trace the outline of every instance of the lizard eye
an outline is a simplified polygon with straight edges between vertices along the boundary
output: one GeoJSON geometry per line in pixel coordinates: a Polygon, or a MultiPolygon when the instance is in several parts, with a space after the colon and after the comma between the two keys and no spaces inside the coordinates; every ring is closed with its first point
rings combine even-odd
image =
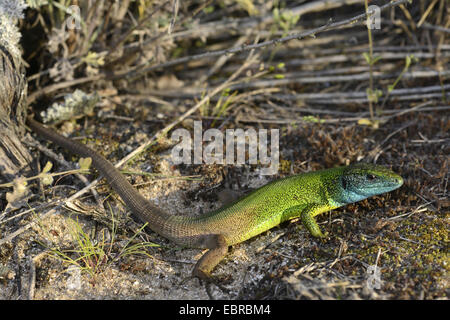
{"type": "Polygon", "coordinates": [[[376,176],[372,174],[367,174],[366,178],[368,179],[366,180],[372,181],[376,179],[376,176]]]}

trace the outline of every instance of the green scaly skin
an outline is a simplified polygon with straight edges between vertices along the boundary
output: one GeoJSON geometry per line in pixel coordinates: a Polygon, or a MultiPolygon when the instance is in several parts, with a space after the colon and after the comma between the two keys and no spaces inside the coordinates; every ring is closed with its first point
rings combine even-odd
{"type": "Polygon", "coordinates": [[[228,206],[196,218],[185,218],[193,228],[205,229],[210,231],[219,230],[224,237],[227,245],[233,245],[244,241],[272,228],[287,220],[300,217],[305,226],[314,237],[324,237],[314,218],[318,214],[355,202],[396,189],[403,184],[403,179],[398,175],[382,166],[361,163],[352,166],[340,167],[296,175],[274,181],[256,190],[228,206]]]}
{"type": "Polygon", "coordinates": [[[91,157],[93,165],[107,180],[111,186],[121,197],[134,214],[140,219],[148,224],[149,228],[181,246],[209,249],[194,266],[193,275],[202,279],[209,280],[211,271],[227,254],[229,246],[242,242],[274,227],[285,221],[299,217],[309,232],[316,237],[324,237],[314,217],[319,214],[333,209],[399,188],[403,183],[403,178],[382,166],[364,163],[301,174],[274,181],[254,191],[232,204],[215,211],[196,217],[176,216],[165,212],[144,198],[109,161],[84,145],[66,138],[47,128],[29,117],[27,123],[34,131],[74,153],[84,157],[91,157]]]}

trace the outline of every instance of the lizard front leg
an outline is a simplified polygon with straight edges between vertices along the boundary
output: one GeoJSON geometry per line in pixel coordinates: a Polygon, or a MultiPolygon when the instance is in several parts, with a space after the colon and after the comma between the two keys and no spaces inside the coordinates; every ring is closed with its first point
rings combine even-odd
{"type": "Polygon", "coordinates": [[[322,208],[324,207],[318,204],[312,204],[307,206],[302,210],[301,215],[301,220],[306,229],[315,237],[324,238],[329,234],[327,232],[323,233],[322,232],[314,217],[314,216],[323,211],[322,208]]]}
{"type": "Polygon", "coordinates": [[[291,219],[300,217],[303,224],[306,228],[314,237],[318,237],[322,238],[326,237],[327,233],[323,234],[320,229],[314,217],[318,214],[324,211],[323,205],[316,203],[310,204],[303,204],[292,207],[284,211],[282,217],[281,221],[286,221],[291,219]]]}

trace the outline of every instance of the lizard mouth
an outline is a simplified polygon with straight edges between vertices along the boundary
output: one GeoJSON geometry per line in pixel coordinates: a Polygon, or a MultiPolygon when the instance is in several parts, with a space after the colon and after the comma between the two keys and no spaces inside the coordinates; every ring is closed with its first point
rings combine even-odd
{"type": "MultiPolygon", "coordinates": [[[[395,190],[403,185],[404,181],[402,177],[396,174],[391,173],[390,175],[385,175],[379,178],[377,182],[369,183],[364,189],[364,190],[368,190],[370,194],[379,194],[395,190]]],[[[362,193],[366,193],[368,192],[364,192],[362,193]]]]}
{"type": "Polygon", "coordinates": [[[384,179],[386,179],[385,182],[387,187],[391,187],[395,189],[398,188],[403,185],[404,181],[402,177],[396,174],[392,174],[388,177],[384,179]]]}

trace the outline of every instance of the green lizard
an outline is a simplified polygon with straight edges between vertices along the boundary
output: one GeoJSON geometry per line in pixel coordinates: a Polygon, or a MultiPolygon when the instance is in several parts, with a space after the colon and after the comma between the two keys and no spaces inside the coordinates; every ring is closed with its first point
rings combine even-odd
{"type": "Polygon", "coordinates": [[[45,127],[30,118],[27,123],[35,132],[67,149],[73,153],[85,157],[91,157],[93,165],[107,180],[111,186],[122,198],[136,216],[148,224],[149,228],[181,246],[204,249],[209,249],[198,261],[193,270],[193,276],[210,281],[210,274],[214,268],[227,254],[229,246],[242,242],[274,227],[285,221],[299,217],[310,233],[316,237],[324,237],[314,217],[319,214],[333,209],[399,188],[403,183],[402,177],[382,166],[361,163],[343,167],[339,167],[296,175],[274,181],[252,192],[235,202],[220,209],[195,217],[189,217],[169,214],[158,208],[142,196],[110,162],[84,145],[66,138],[45,127]]]}

